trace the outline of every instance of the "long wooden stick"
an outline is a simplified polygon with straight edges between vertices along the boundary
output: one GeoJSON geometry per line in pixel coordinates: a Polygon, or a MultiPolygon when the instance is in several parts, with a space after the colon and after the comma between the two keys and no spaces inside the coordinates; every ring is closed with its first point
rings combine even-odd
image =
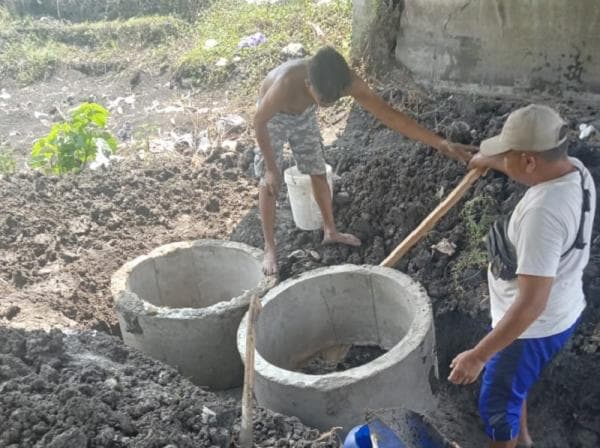
{"type": "Polygon", "coordinates": [[[239,439],[241,448],[253,448],[253,396],[255,373],[255,325],[261,309],[261,304],[258,295],[253,295],[250,302],[246,335],[245,365],[242,404],[242,415],[239,439]]]}
{"type": "Polygon", "coordinates": [[[392,252],[380,265],[387,267],[393,267],[425,234],[429,232],[440,219],[460,200],[468,190],[484,172],[484,170],[478,169],[474,169],[469,172],[446,198],[420,223],[418,227],[409,234],[392,252]]]}

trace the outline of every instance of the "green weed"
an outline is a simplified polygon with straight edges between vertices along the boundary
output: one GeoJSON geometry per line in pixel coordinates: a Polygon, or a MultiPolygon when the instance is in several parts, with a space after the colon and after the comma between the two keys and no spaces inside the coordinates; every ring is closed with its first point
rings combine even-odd
{"type": "Polygon", "coordinates": [[[459,291],[463,291],[461,284],[462,277],[466,271],[474,269],[484,269],[488,261],[487,252],[484,239],[497,216],[495,212],[498,203],[490,196],[484,194],[473,198],[465,203],[460,215],[465,226],[467,243],[466,247],[462,252],[452,267],[451,272],[455,288],[459,291]]]}
{"type": "Polygon", "coordinates": [[[43,42],[33,36],[29,36],[21,40],[14,40],[7,45],[0,54],[0,75],[11,77],[20,83],[26,85],[46,78],[52,74],[58,65],[61,57],[65,52],[65,46],[51,42],[43,42]]]}
{"type": "Polygon", "coordinates": [[[37,140],[34,144],[31,155],[31,167],[40,168],[48,173],[57,174],[81,170],[85,164],[94,160],[96,156],[99,141],[103,140],[112,152],[116,151],[117,144],[115,138],[109,132],[104,130],[110,113],[101,106],[95,103],[83,103],[71,112],[70,120],[54,124],[47,136],[37,140]]]}
{"type": "Polygon", "coordinates": [[[16,161],[13,153],[8,149],[0,146],[0,175],[10,175],[15,173],[16,169],[16,161]]]}

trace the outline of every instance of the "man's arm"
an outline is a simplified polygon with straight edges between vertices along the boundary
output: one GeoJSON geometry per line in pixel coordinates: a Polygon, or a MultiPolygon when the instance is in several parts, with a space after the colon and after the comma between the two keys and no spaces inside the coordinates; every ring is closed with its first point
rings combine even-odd
{"type": "Polygon", "coordinates": [[[280,111],[282,102],[284,101],[284,94],[282,86],[277,83],[270,87],[261,99],[256,111],[254,118],[254,126],[257,142],[264,159],[265,167],[265,183],[271,195],[276,195],[279,185],[279,181],[280,175],[268,130],[267,125],[270,119],[280,111]]]}
{"type": "Polygon", "coordinates": [[[546,307],[554,279],[553,277],[546,277],[527,275],[518,275],[518,295],[515,301],[493,330],[472,349],[459,354],[452,362],[450,366],[452,370],[449,377],[450,381],[456,384],[468,384],[474,382],[479,375],[485,363],[494,355],[509,345],[516,339],[539,317],[546,307]]]}
{"type": "Polygon", "coordinates": [[[402,112],[395,109],[383,100],[381,97],[371,90],[367,84],[354,73],[352,83],[350,88],[348,94],[354,98],[367,110],[381,121],[387,126],[399,132],[405,136],[433,147],[452,158],[468,162],[471,156],[468,146],[449,142],[427,129],[421,126],[414,120],[402,112]]]}

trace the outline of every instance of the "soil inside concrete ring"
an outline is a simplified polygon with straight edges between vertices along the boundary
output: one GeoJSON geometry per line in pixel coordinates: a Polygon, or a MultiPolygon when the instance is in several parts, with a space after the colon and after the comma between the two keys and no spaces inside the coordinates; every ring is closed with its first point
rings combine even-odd
{"type": "Polygon", "coordinates": [[[339,372],[364,365],[372,361],[386,353],[387,351],[377,345],[341,345],[328,347],[319,351],[301,362],[296,368],[297,371],[308,374],[315,375],[321,375],[334,372],[339,372]]]}

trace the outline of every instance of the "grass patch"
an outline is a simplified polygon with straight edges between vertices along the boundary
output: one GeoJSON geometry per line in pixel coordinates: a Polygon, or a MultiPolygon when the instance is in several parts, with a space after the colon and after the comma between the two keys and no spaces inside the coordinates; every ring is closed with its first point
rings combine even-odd
{"type": "Polygon", "coordinates": [[[44,22],[28,19],[23,20],[11,18],[5,9],[0,9],[0,25],[4,25],[4,29],[0,34],[0,57],[0,76],[14,79],[24,86],[49,77],[59,65],[68,66],[90,75],[97,75],[112,71],[120,71],[138,60],[151,67],[155,61],[162,61],[172,53],[180,53],[181,41],[189,35],[191,30],[190,25],[180,19],[169,16],[141,17],[122,21],[111,21],[68,25],[60,22],[44,22]]]}
{"type": "Polygon", "coordinates": [[[196,47],[182,57],[178,65],[176,75],[177,79],[192,78],[195,85],[210,86],[232,79],[240,83],[243,90],[256,90],[258,84],[270,69],[282,62],[280,55],[281,49],[290,42],[297,42],[303,45],[309,54],[324,44],[317,35],[311,24],[318,26],[323,32],[325,39],[336,47],[343,55],[348,56],[350,52],[351,20],[351,0],[335,0],[325,5],[318,5],[312,0],[289,0],[281,4],[263,4],[257,5],[235,0],[217,0],[214,4],[201,14],[197,23],[198,35],[196,47]],[[241,38],[259,32],[263,33],[267,38],[266,42],[254,48],[237,49],[241,38]],[[213,48],[208,49],[203,46],[208,39],[215,39],[218,44],[213,48]],[[227,60],[227,65],[220,67],[215,64],[222,59],[227,60]]]}
{"type": "Polygon", "coordinates": [[[194,20],[199,12],[209,4],[211,0],[78,0],[3,0],[5,7],[14,14],[21,16],[27,15],[52,17],[71,21],[80,22],[99,20],[109,20],[124,19],[141,16],[174,14],[187,19],[194,20]]]}
{"type": "Polygon", "coordinates": [[[15,22],[12,18],[8,10],[4,7],[0,6],[0,32],[7,33],[13,30],[15,26],[15,22]]]}
{"type": "Polygon", "coordinates": [[[0,175],[10,175],[16,173],[16,160],[13,152],[9,149],[3,145],[0,145],[0,175]]]}
{"type": "Polygon", "coordinates": [[[122,21],[118,20],[114,21],[98,22],[65,25],[61,23],[53,24],[38,23],[22,30],[43,40],[51,40],[69,45],[102,49],[122,47],[137,48],[143,48],[161,44],[171,39],[181,37],[189,26],[180,19],[168,16],[155,16],[151,17],[140,17],[122,21]]]}
{"type": "Polygon", "coordinates": [[[64,45],[53,42],[44,42],[37,38],[28,35],[27,37],[9,42],[0,53],[0,75],[9,77],[15,79],[21,84],[25,85],[45,79],[53,73],[59,62],[68,51],[64,45]]]}

